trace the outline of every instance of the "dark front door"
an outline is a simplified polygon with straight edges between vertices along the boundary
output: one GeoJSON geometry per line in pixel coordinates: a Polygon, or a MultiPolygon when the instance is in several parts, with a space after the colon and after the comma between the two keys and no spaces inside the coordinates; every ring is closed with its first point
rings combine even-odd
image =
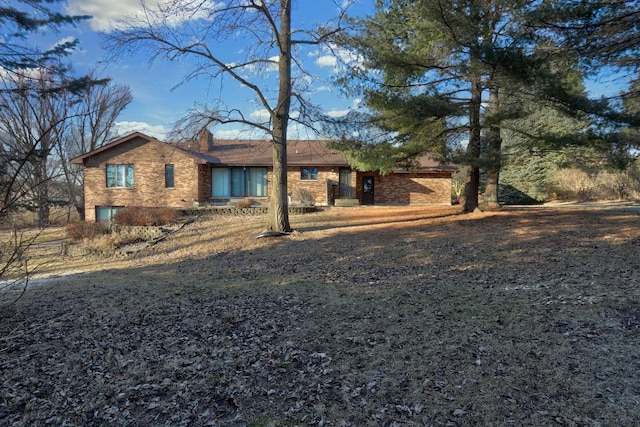
{"type": "Polygon", "coordinates": [[[374,205],[374,177],[370,176],[368,177],[363,177],[362,184],[362,205],[374,205]]]}
{"type": "Polygon", "coordinates": [[[350,199],[354,196],[352,194],[351,179],[351,175],[352,173],[350,168],[339,168],[339,191],[338,198],[345,199],[350,199]]]}

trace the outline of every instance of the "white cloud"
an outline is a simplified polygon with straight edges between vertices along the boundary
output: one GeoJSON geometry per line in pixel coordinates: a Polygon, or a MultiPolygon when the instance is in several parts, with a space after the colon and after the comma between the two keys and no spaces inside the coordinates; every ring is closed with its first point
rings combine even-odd
{"type": "Polygon", "coordinates": [[[227,129],[225,130],[214,130],[213,132],[214,138],[219,139],[238,139],[242,137],[243,131],[238,129],[227,129]]]}
{"type": "Polygon", "coordinates": [[[362,69],[364,68],[364,60],[362,56],[352,51],[346,49],[340,48],[335,48],[331,50],[333,50],[336,54],[339,59],[345,64],[353,68],[362,69]]]}
{"type": "Polygon", "coordinates": [[[232,139],[269,139],[270,137],[264,133],[264,131],[256,129],[249,127],[241,129],[234,128],[228,129],[211,129],[215,139],[227,140],[232,139]]]}
{"type": "Polygon", "coordinates": [[[345,116],[352,110],[348,109],[344,109],[342,110],[332,110],[326,113],[329,117],[330,117],[336,118],[345,116]]]}
{"type": "Polygon", "coordinates": [[[260,121],[263,122],[268,122],[270,119],[270,114],[268,110],[264,109],[260,109],[258,110],[254,110],[254,111],[250,113],[250,117],[254,120],[260,121]]]}
{"type": "Polygon", "coordinates": [[[253,75],[257,75],[266,72],[275,72],[279,70],[279,56],[273,56],[267,59],[268,62],[256,63],[252,63],[239,67],[237,62],[232,62],[225,64],[227,66],[231,68],[238,67],[236,68],[241,69],[253,75]]]}
{"type": "Polygon", "coordinates": [[[319,86],[313,90],[316,92],[333,92],[335,88],[332,86],[326,85],[322,85],[324,86],[319,86]]]}
{"type": "Polygon", "coordinates": [[[319,51],[312,52],[310,55],[317,56],[315,60],[315,64],[320,67],[332,68],[334,72],[338,72],[343,66],[355,67],[359,69],[363,68],[363,61],[360,56],[353,52],[337,46],[338,45],[329,45],[324,47],[319,51]]]}
{"type": "Polygon", "coordinates": [[[343,109],[334,109],[327,112],[326,114],[330,117],[336,118],[345,116],[350,112],[358,109],[362,101],[362,100],[358,98],[353,100],[351,105],[349,108],[343,109]]]}
{"type": "Polygon", "coordinates": [[[335,67],[337,64],[337,59],[335,56],[331,55],[324,55],[319,57],[318,57],[315,62],[319,67],[335,67]]]}
{"type": "Polygon", "coordinates": [[[40,67],[36,68],[12,69],[8,69],[0,66],[0,82],[6,86],[12,86],[16,84],[24,84],[30,81],[37,81],[46,82],[53,86],[59,85],[59,78],[54,74],[52,74],[50,69],[40,67]]]}
{"type": "Polygon", "coordinates": [[[341,9],[339,10],[346,10],[351,7],[357,4],[361,0],[343,0],[340,6],[341,9]]]}
{"type": "Polygon", "coordinates": [[[210,19],[210,13],[215,10],[215,2],[206,0],[197,8],[189,7],[190,0],[144,0],[144,2],[137,0],[69,0],[66,13],[74,15],[89,15],[93,17],[89,22],[94,30],[109,32],[127,25],[127,20],[144,20],[146,15],[165,16],[165,22],[170,25],[177,25],[183,22],[200,19],[210,19]]]}
{"type": "Polygon", "coordinates": [[[279,69],[279,56],[273,56],[268,59],[271,61],[267,66],[267,71],[271,71],[271,72],[280,70],[279,69]]]}
{"type": "Polygon", "coordinates": [[[125,135],[132,132],[140,132],[155,138],[162,140],[164,140],[169,132],[169,129],[162,125],[152,125],[145,122],[129,121],[121,121],[115,123],[115,127],[114,131],[119,135],[125,135]]]}

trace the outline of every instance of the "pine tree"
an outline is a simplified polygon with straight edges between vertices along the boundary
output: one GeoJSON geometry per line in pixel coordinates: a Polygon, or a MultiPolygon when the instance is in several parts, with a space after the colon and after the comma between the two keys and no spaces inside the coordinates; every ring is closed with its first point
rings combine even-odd
{"type": "MultiPolygon", "coordinates": [[[[30,45],[27,39],[29,35],[44,28],[54,28],[66,25],[73,25],[90,17],[88,16],[68,16],[52,10],[52,4],[59,0],[17,0],[10,5],[0,8],[0,28],[4,37],[0,43],[0,66],[7,74],[24,74],[29,70],[47,68],[49,73],[59,74],[68,71],[67,67],[63,66],[58,60],[67,55],[79,44],[77,39],[67,41],[58,44],[47,50],[42,50],[30,45]]],[[[67,88],[72,88],[83,82],[81,81],[67,81],[67,88]]]]}
{"type": "Polygon", "coordinates": [[[416,155],[418,150],[446,152],[446,148],[464,139],[467,143],[466,157],[461,160],[469,166],[464,211],[472,211],[479,203],[480,168],[488,170],[490,185],[486,187],[485,196],[488,205],[497,205],[497,186],[500,167],[501,135],[501,121],[508,117],[508,111],[499,107],[502,93],[512,80],[529,79],[541,57],[535,54],[535,40],[527,30],[525,16],[530,2],[494,0],[462,0],[445,4],[435,0],[420,0],[412,1],[389,0],[378,2],[378,12],[362,22],[361,31],[350,39],[349,43],[364,59],[364,66],[355,69],[354,76],[359,79],[366,104],[374,113],[371,121],[394,135],[388,144],[400,153],[408,146],[415,149],[409,152],[416,155]],[[489,131],[489,150],[481,150],[482,129],[489,131]],[[482,106],[487,97],[490,101],[487,110],[482,106]]]}

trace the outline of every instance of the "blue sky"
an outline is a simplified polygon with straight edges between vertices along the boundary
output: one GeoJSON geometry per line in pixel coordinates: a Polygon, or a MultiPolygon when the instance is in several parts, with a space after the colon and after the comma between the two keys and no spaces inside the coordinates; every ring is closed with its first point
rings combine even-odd
{"type": "MultiPolygon", "coordinates": [[[[263,107],[256,104],[254,96],[240,88],[231,78],[217,79],[201,78],[179,85],[195,67],[186,60],[174,62],[158,59],[150,63],[148,51],[136,51],[111,59],[111,54],[104,49],[105,35],[120,26],[119,21],[124,17],[140,13],[140,0],[67,0],[62,7],[67,14],[90,15],[94,17],[73,27],[62,27],[56,34],[58,40],[74,37],[80,41],[79,48],[68,57],[77,73],[83,73],[90,69],[96,69],[102,77],[109,77],[116,83],[129,86],[133,93],[133,101],[118,119],[118,130],[120,134],[135,130],[161,137],[192,108],[197,105],[222,103],[229,107],[242,109],[245,114],[256,118],[265,113],[263,107]]],[[[333,52],[317,46],[308,46],[299,50],[298,58],[304,63],[305,70],[316,78],[310,88],[309,94],[312,101],[326,112],[335,115],[343,114],[358,104],[358,99],[347,99],[330,83],[337,70],[338,61],[333,52]]],[[[325,23],[336,16],[345,0],[299,0],[294,3],[293,18],[294,26],[301,28],[310,28],[315,25],[325,23]]],[[[241,132],[240,126],[224,126],[211,129],[218,138],[257,137],[255,133],[241,132]]],[[[219,47],[221,55],[229,61],[239,61],[242,57],[242,39],[219,47]]],[[[352,0],[350,11],[356,15],[373,10],[374,0],[352,0]]],[[[294,127],[290,133],[292,138],[315,138],[315,134],[300,127],[294,127]]],[[[149,7],[169,0],[145,0],[149,7]]],[[[274,83],[275,73],[266,71],[265,76],[274,83]]],[[[170,0],[179,3],[187,0],[170,0]]]]}
{"type": "MultiPolygon", "coordinates": [[[[229,108],[238,108],[251,117],[260,117],[264,115],[263,107],[257,104],[253,95],[242,89],[231,78],[217,79],[200,78],[179,86],[186,76],[195,66],[187,60],[171,62],[159,58],[150,64],[148,51],[135,51],[112,59],[110,53],[104,50],[104,36],[119,26],[122,18],[140,13],[140,0],[64,0],[62,6],[65,13],[94,16],[74,27],[63,27],[54,34],[46,33],[46,43],[53,44],[52,35],[59,41],[76,37],[80,42],[79,48],[71,54],[69,60],[79,74],[95,68],[101,77],[109,77],[116,83],[129,86],[133,93],[133,101],[118,119],[117,132],[123,134],[132,131],[141,131],[162,139],[175,122],[186,115],[190,109],[204,104],[223,105],[229,108]]],[[[307,94],[314,103],[331,115],[339,116],[358,106],[359,100],[344,97],[340,91],[330,83],[338,68],[340,51],[332,51],[316,46],[307,46],[300,49],[297,56],[302,62],[310,80],[307,94]]],[[[294,26],[300,28],[310,28],[318,24],[323,24],[334,18],[343,4],[351,3],[350,14],[360,15],[373,12],[375,0],[298,0],[294,2],[293,18],[294,26]]],[[[594,96],[619,92],[625,83],[619,76],[602,76],[587,85],[594,96]]],[[[245,131],[238,126],[212,127],[215,136],[219,138],[255,138],[263,135],[245,131]]],[[[219,53],[228,61],[239,61],[245,52],[242,40],[219,46],[219,53]]],[[[298,126],[291,126],[290,138],[313,138],[318,137],[312,131],[298,126]]],[[[171,3],[180,4],[191,0],[144,0],[148,6],[171,3]]],[[[275,73],[265,69],[263,77],[275,84],[275,73]]],[[[209,3],[216,0],[202,0],[209,3]]]]}

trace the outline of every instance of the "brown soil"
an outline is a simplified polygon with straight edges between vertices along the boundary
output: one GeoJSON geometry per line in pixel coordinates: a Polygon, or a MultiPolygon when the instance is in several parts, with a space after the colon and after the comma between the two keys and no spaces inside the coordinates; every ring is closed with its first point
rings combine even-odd
{"type": "Polygon", "coordinates": [[[86,260],[86,272],[35,280],[24,296],[0,317],[0,426],[68,425],[275,426],[285,425],[384,426],[448,425],[453,426],[627,426],[640,425],[640,207],[635,204],[608,205],[511,208],[493,212],[457,215],[458,208],[337,208],[290,218],[296,232],[286,238],[252,238],[261,228],[264,218],[202,218],[129,260],[86,260]]]}

